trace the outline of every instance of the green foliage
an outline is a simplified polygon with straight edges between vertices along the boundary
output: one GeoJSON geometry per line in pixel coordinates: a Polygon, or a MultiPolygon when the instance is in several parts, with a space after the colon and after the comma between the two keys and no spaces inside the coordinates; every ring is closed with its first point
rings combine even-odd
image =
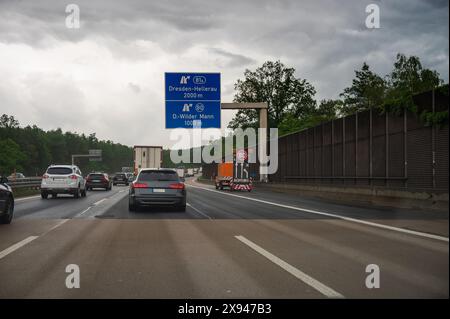
{"type": "Polygon", "coordinates": [[[342,107],[342,101],[338,100],[321,100],[320,104],[314,109],[304,118],[300,119],[291,115],[286,116],[280,124],[278,128],[279,130],[279,136],[282,136],[318,125],[336,118],[342,107]]]}
{"type": "Polygon", "coordinates": [[[444,84],[446,85],[443,85],[437,88],[436,91],[438,93],[448,97],[449,95],[449,84],[444,84]]]}
{"type": "Polygon", "coordinates": [[[1,152],[0,159],[0,174],[8,176],[10,174],[16,169],[18,172],[22,172],[22,167],[19,163],[24,160],[25,156],[23,152],[20,149],[19,145],[9,138],[4,140],[0,140],[0,148],[1,152]]]}
{"type": "MultiPolygon", "coordinates": [[[[234,99],[235,102],[267,102],[269,107],[268,112],[268,121],[269,127],[278,127],[286,116],[293,116],[297,118],[303,118],[310,113],[315,106],[314,96],[316,92],[313,86],[305,80],[294,77],[295,69],[287,67],[279,61],[273,62],[268,61],[254,71],[246,70],[244,73],[244,80],[239,79],[235,85],[236,92],[234,99]]],[[[239,110],[234,119],[230,122],[229,127],[234,129],[239,127],[244,129],[248,127],[259,128],[259,122],[257,110],[248,109],[250,110],[239,110]]]]}
{"type": "Polygon", "coordinates": [[[354,72],[356,76],[352,82],[352,86],[345,88],[343,92],[339,95],[343,98],[343,105],[341,111],[343,115],[348,115],[374,107],[382,104],[384,98],[386,93],[386,81],[382,78],[370,70],[368,64],[364,63],[361,69],[354,72]]]}
{"type": "Polygon", "coordinates": [[[439,128],[445,125],[448,125],[449,116],[448,115],[448,111],[434,112],[436,113],[425,111],[423,111],[420,115],[420,119],[425,126],[435,126],[439,128]]]}
{"type": "MultiPolygon", "coordinates": [[[[371,108],[381,113],[385,112],[401,115],[405,109],[417,114],[417,108],[412,97],[416,94],[433,89],[448,96],[448,85],[441,86],[443,82],[437,72],[423,67],[418,57],[398,54],[392,70],[387,76],[383,77],[373,72],[367,63],[363,63],[361,69],[355,71],[355,76],[350,87],[345,88],[340,95],[341,100],[322,100],[317,106],[314,99],[315,91],[314,87],[305,80],[298,79],[294,77],[295,70],[284,66],[280,61],[274,62],[267,62],[254,71],[246,70],[244,74],[244,80],[238,80],[235,85],[236,93],[234,102],[262,102],[267,101],[269,105],[269,127],[278,127],[280,136],[308,128],[333,119],[338,116],[345,116],[371,108]]],[[[239,110],[229,127],[234,128],[259,127],[259,122],[257,110],[239,110]]],[[[430,112],[422,112],[420,118],[427,125],[441,126],[448,124],[448,111],[434,113],[430,112]]]]}
{"type": "Polygon", "coordinates": [[[391,89],[401,92],[412,94],[423,92],[437,87],[443,83],[437,72],[425,68],[424,70],[418,57],[414,56],[407,57],[403,54],[398,54],[396,62],[394,64],[394,68],[389,77],[391,89]]]}
{"type": "Polygon", "coordinates": [[[439,74],[435,71],[423,68],[418,57],[414,56],[407,57],[402,54],[398,54],[393,71],[388,75],[389,85],[386,97],[382,103],[378,105],[383,111],[395,114],[401,114],[404,109],[417,114],[417,107],[411,97],[415,94],[434,89],[442,85],[443,81],[439,78],[439,74]]]}
{"type": "MultiPolygon", "coordinates": [[[[191,163],[193,162],[187,163],[175,163],[171,161],[170,154],[171,150],[169,149],[164,149],[163,152],[163,158],[162,167],[167,168],[196,168],[201,166],[201,164],[199,163],[191,163]]],[[[190,148],[192,149],[187,149],[183,151],[189,151],[190,153],[190,161],[192,161],[193,157],[193,153],[199,149],[197,148],[190,148]]],[[[201,147],[200,151],[204,148],[202,147],[201,147]]],[[[179,150],[179,151],[181,155],[181,150],[179,150]]]]}
{"type": "Polygon", "coordinates": [[[95,134],[87,135],[68,132],[64,132],[60,129],[44,131],[36,126],[29,126],[21,128],[18,122],[13,116],[3,115],[0,118],[0,144],[1,142],[0,165],[1,173],[8,175],[15,169],[19,172],[23,173],[27,176],[40,176],[50,164],[71,164],[71,154],[87,154],[89,149],[102,149],[102,162],[91,162],[86,158],[81,159],[77,158],[75,164],[79,166],[83,173],[87,173],[91,171],[104,171],[110,173],[121,170],[121,167],[128,166],[132,166],[133,162],[132,148],[109,141],[101,141],[96,138],[95,134]]]}
{"type": "MultiPolygon", "coordinates": [[[[408,57],[403,54],[398,54],[391,73],[386,76],[386,80],[371,71],[365,62],[360,71],[355,71],[356,75],[351,87],[346,88],[340,95],[343,99],[343,105],[341,109],[341,114],[347,115],[370,108],[373,108],[380,111],[398,115],[403,114],[405,109],[413,113],[418,113],[417,106],[414,102],[413,97],[416,94],[434,89],[448,96],[448,85],[441,88],[443,80],[439,78],[439,74],[435,71],[423,68],[419,58],[415,56],[408,57]]],[[[420,119],[427,125],[435,125],[439,126],[444,125],[448,122],[448,111],[434,113],[427,111],[423,111],[420,115],[420,119]]]]}

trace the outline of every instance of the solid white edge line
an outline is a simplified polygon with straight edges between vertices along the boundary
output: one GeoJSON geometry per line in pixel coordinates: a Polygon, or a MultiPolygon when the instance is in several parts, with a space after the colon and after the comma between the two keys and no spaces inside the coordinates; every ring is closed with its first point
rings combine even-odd
{"type": "Polygon", "coordinates": [[[449,238],[447,237],[425,233],[402,228],[375,223],[353,218],[314,210],[287,205],[276,203],[254,198],[251,198],[234,194],[231,194],[210,189],[203,187],[195,186],[191,184],[188,184],[190,187],[197,188],[225,195],[232,196],[244,199],[263,203],[276,206],[295,210],[304,212],[326,216],[341,219],[347,221],[366,225],[379,228],[385,229],[418,236],[426,238],[449,242],[449,238]]]}
{"type": "Polygon", "coordinates": [[[23,240],[11,246],[0,252],[0,259],[4,258],[6,256],[22,247],[39,237],[40,236],[29,236],[23,240]]]}
{"type": "Polygon", "coordinates": [[[80,216],[87,212],[88,211],[93,207],[91,206],[89,206],[89,207],[78,214],[75,216],[80,216]]]}
{"type": "Polygon", "coordinates": [[[42,195],[37,195],[35,196],[23,197],[15,198],[14,201],[17,202],[26,200],[30,199],[34,199],[42,197],[40,196],[42,195]]]}
{"type": "Polygon", "coordinates": [[[55,225],[53,226],[48,230],[41,235],[42,236],[53,230],[70,220],[71,219],[64,219],[60,221],[55,225]]]}
{"type": "Polygon", "coordinates": [[[211,220],[212,220],[212,218],[206,214],[202,212],[193,206],[189,203],[187,203],[187,206],[191,207],[194,210],[198,213],[211,220]]]}
{"type": "Polygon", "coordinates": [[[336,291],[317,280],[303,272],[297,268],[284,261],[241,235],[236,235],[234,237],[260,254],[292,275],[319,292],[329,298],[344,298],[344,296],[336,291]]]}
{"type": "Polygon", "coordinates": [[[104,198],[94,203],[93,206],[97,206],[98,205],[104,201],[108,199],[106,198],[104,198]]]}

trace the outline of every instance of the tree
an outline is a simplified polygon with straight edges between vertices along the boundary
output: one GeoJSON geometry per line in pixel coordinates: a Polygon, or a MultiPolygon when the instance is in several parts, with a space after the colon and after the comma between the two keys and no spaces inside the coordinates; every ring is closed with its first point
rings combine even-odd
{"type": "Polygon", "coordinates": [[[322,99],[324,100],[321,100],[318,106],[314,111],[314,115],[323,117],[327,120],[331,120],[336,118],[341,111],[341,110],[343,106],[343,102],[340,100],[326,99],[322,99]]]}
{"type": "Polygon", "coordinates": [[[0,116],[0,128],[18,128],[19,126],[19,122],[12,116],[8,116],[7,114],[4,114],[0,116]]]}
{"type": "Polygon", "coordinates": [[[85,158],[77,158],[76,163],[84,173],[93,170],[111,172],[115,172],[124,166],[128,166],[132,165],[133,157],[132,148],[127,146],[107,141],[98,140],[94,133],[88,136],[70,132],[64,132],[60,129],[48,131],[47,132],[34,125],[23,128],[19,126],[19,123],[12,117],[5,114],[0,117],[0,166],[5,174],[10,174],[12,168],[22,172],[26,175],[41,175],[44,171],[51,163],[58,164],[71,164],[71,154],[87,154],[88,150],[93,148],[102,150],[102,162],[91,162],[85,158]]]}
{"type": "Polygon", "coordinates": [[[405,55],[398,53],[396,62],[394,64],[394,68],[389,77],[391,88],[402,92],[406,92],[410,94],[414,94],[433,89],[443,84],[443,82],[439,77],[439,73],[428,69],[423,69],[422,65],[419,58],[415,56],[406,57],[405,55]]]}
{"type": "Polygon", "coordinates": [[[25,159],[25,154],[20,150],[20,146],[11,139],[8,138],[4,140],[0,140],[0,151],[1,149],[0,158],[0,175],[8,175],[14,172],[14,170],[19,171],[17,172],[22,172],[23,168],[19,163],[25,159]]]}
{"type": "MultiPolygon", "coordinates": [[[[287,116],[302,119],[314,109],[315,103],[314,96],[316,92],[313,86],[304,79],[295,78],[295,69],[287,67],[279,61],[273,62],[268,61],[254,71],[246,70],[244,73],[244,80],[239,79],[235,84],[236,93],[234,98],[234,102],[268,102],[268,123],[269,127],[278,127],[287,116]]],[[[240,127],[244,129],[250,127],[259,128],[259,122],[257,110],[248,109],[250,110],[239,110],[233,120],[230,122],[229,127],[234,129],[240,127]]]]}
{"type": "Polygon", "coordinates": [[[369,65],[364,62],[361,69],[355,71],[355,78],[352,82],[352,86],[345,88],[343,92],[339,95],[343,98],[343,103],[341,111],[345,116],[360,111],[368,109],[372,107],[378,107],[382,105],[386,90],[386,81],[378,75],[371,71],[369,65]]]}
{"type": "Polygon", "coordinates": [[[443,84],[443,80],[439,78],[439,73],[432,70],[423,68],[419,58],[415,56],[406,57],[405,55],[399,53],[392,72],[388,75],[389,88],[383,106],[383,110],[398,113],[402,112],[404,108],[408,109],[413,112],[417,111],[412,98],[413,95],[419,93],[436,88],[443,84]]]}

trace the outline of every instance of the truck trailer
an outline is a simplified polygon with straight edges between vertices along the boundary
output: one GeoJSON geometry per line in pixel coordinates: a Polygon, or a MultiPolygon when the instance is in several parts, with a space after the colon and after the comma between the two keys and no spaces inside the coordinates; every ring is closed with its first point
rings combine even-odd
{"type": "Polygon", "coordinates": [[[185,175],[187,177],[193,177],[194,175],[194,169],[192,168],[188,168],[185,175]]]}
{"type": "Polygon", "coordinates": [[[185,169],[183,168],[176,168],[176,171],[180,179],[185,177],[185,169]]]}
{"type": "Polygon", "coordinates": [[[141,169],[146,168],[152,168],[157,169],[161,168],[163,156],[163,150],[162,146],[134,146],[133,150],[134,162],[134,174],[137,175],[141,169]]]}

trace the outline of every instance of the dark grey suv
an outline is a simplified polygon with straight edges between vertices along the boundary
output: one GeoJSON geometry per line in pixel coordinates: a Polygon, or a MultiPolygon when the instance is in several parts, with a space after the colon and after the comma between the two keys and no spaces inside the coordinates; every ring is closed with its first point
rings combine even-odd
{"type": "Polygon", "coordinates": [[[186,192],[184,183],[181,182],[177,173],[175,170],[165,169],[142,169],[134,181],[130,186],[129,197],[129,210],[133,211],[142,206],[169,206],[174,207],[182,211],[186,211],[186,192]]]}
{"type": "Polygon", "coordinates": [[[0,224],[7,224],[11,223],[13,217],[14,211],[14,196],[11,187],[7,184],[9,180],[5,177],[1,176],[0,179],[0,224]]]}

